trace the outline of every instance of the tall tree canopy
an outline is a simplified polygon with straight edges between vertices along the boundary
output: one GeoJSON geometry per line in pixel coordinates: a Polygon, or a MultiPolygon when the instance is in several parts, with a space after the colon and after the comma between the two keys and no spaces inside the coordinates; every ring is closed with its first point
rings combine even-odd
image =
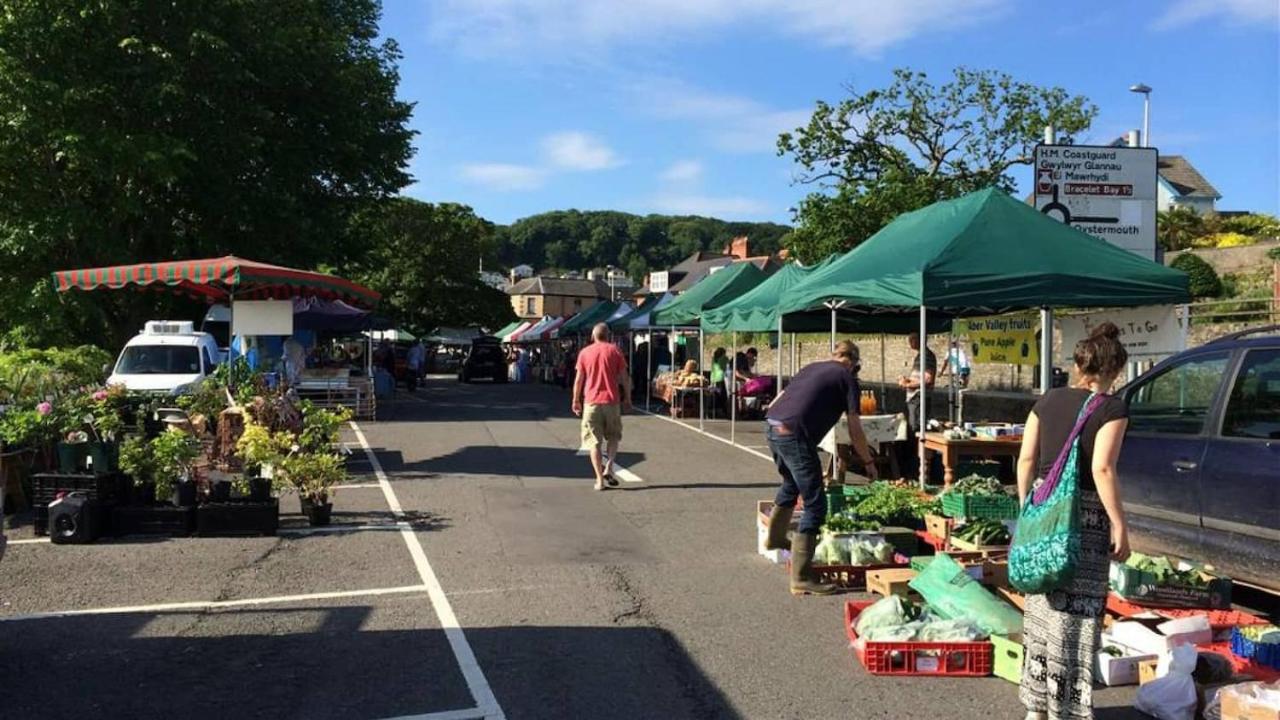
{"type": "Polygon", "coordinates": [[[0,229],[0,337],[13,342],[67,342],[68,336],[112,345],[134,331],[148,315],[165,311],[154,294],[121,292],[51,301],[47,273],[60,268],[229,254],[305,267],[345,259],[344,231],[356,210],[407,185],[412,133],[406,126],[413,107],[396,99],[398,49],[394,41],[378,39],[379,3],[375,0],[215,0],[157,3],[140,0],[6,0],[0,19],[0,229]]]}
{"type": "Polygon", "coordinates": [[[425,333],[441,325],[477,324],[493,329],[515,318],[508,295],[480,282],[477,271],[481,260],[495,260],[494,225],[478,216],[467,206],[449,203],[433,204],[399,197],[358,215],[352,232],[365,251],[343,267],[343,274],[382,293],[381,310],[414,332],[425,333]]]}
{"type": "Polygon", "coordinates": [[[756,254],[772,254],[783,247],[783,238],[792,230],[788,226],[772,223],[732,222],[697,216],[633,215],[621,212],[568,210],[543,213],[518,220],[500,232],[499,259],[507,265],[526,263],[536,268],[576,269],[611,265],[625,269],[633,279],[640,281],[646,272],[667,267],[699,250],[721,251],[736,236],[749,236],[751,251],[756,254]]]}
{"type": "Polygon", "coordinates": [[[799,166],[796,181],[822,187],[801,201],[795,212],[798,226],[790,247],[808,262],[855,246],[901,213],[991,185],[1013,190],[1014,182],[1008,171],[1015,165],[1031,163],[1033,149],[1048,124],[1057,128],[1060,142],[1069,143],[1089,125],[1098,110],[1085,99],[1058,87],[1042,88],[999,72],[957,68],[951,81],[936,86],[924,73],[898,68],[889,87],[861,92],[849,87],[850,97],[834,105],[820,101],[808,125],[778,137],[778,155],[790,155],[799,166]]]}

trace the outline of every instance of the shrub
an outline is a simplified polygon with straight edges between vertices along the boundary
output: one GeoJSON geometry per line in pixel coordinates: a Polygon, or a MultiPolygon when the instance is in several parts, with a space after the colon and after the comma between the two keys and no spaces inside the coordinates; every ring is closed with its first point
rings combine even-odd
{"type": "Polygon", "coordinates": [[[1205,238],[1208,242],[1212,243],[1211,247],[1224,248],[1239,247],[1252,245],[1257,243],[1259,238],[1246,235],[1236,232],[1221,232],[1210,235],[1205,238]]]}
{"type": "Polygon", "coordinates": [[[1196,298],[1215,297],[1219,295],[1222,289],[1221,282],[1216,272],[1206,261],[1190,252],[1186,252],[1176,257],[1170,266],[1187,273],[1190,279],[1189,286],[1191,295],[1196,298]]]}
{"type": "Polygon", "coordinates": [[[77,348],[29,349],[0,353],[0,404],[38,401],[48,396],[59,397],[72,389],[99,384],[105,379],[101,368],[111,363],[112,358],[105,350],[91,346],[82,346],[77,348]]]}
{"type": "Polygon", "coordinates": [[[1267,256],[1270,259],[1274,261],[1280,261],[1280,247],[1276,247],[1268,251],[1267,256]]]}
{"type": "Polygon", "coordinates": [[[1280,220],[1273,216],[1262,213],[1254,213],[1252,214],[1227,218],[1222,221],[1221,225],[1224,232],[1237,233],[1252,237],[1280,237],[1280,220]]]}

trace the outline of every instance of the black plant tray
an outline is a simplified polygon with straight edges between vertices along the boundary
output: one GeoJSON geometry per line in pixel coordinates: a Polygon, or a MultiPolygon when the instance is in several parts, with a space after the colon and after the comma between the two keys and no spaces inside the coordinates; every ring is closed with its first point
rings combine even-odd
{"type": "Polygon", "coordinates": [[[277,498],[266,502],[257,502],[246,500],[237,500],[202,504],[196,510],[196,534],[205,537],[234,536],[272,536],[276,534],[279,524],[279,506],[277,498]]]}
{"type": "Polygon", "coordinates": [[[127,498],[131,485],[129,478],[121,473],[99,474],[77,473],[73,474],[55,473],[41,473],[32,475],[32,505],[46,506],[55,500],[60,492],[81,492],[99,504],[108,505],[123,501],[127,498]]]}
{"type": "Polygon", "coordinates": [[[120,536],[137,535],[182,536],[191,535],[195,525],[195,507],[177,507],[170,505],[158,504],[149,506],[118,506],[113,508],[111,526],[113,534],[120,536]]]}

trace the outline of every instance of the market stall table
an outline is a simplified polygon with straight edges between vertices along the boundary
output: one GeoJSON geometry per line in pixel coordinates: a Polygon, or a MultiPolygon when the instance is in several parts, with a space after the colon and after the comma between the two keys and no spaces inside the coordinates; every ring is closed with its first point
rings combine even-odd
{"type": "MultiPolygon", "coordinates": [[[[863,415],[859,417],[868,444],[879,452],[883,444],[907,440],[907,427],[905,417],[901,414],[887,414],[883,415],[863,415]]],[[[845,414],[819,444],[819,448],[832,456],[832,476],[835,474],[835,459],[839,452],[839,448],[849,446],[848,427],[848,418],[845,414]]],[[[896,475],[896,454],[889,452],[889,457],[896,475]]]]}
{"type": "Polygon", "coordinates": [[[949,487],[954,480],[955,469],[958,465],[961,456],[977,456],[987,458],[1012,457],[1016,462],[1021,446],[1021,437],[981,438],[972,438],[960,440],[949,439],[943,433],[929,432],[924,435],[924,445],[926,452],[935,452],[942,455],[944,470],[944,485],[949,487]]]}

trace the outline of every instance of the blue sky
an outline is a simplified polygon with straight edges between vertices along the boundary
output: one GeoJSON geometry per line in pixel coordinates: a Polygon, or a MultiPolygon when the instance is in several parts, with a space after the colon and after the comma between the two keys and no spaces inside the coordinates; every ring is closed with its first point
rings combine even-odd
{"type": "Polygon", "coordinates": [[[886,85],[894,67],[910,66],[942,81],[956,65],[1002,70],[1023,81],[1062,87],[1090,98],[1101,109],[1092,129],[1079,142],[1103,144],[1142,123],[1142,99],[1127,88],[1138,81],[1152,86],[1151,138],[1164,154],[1184,154],[1224,196],[1218,207],[1280,213],[1280,4],[1275,0],[1122,0],[1045,3],[1020,0],[384,0],[383,33],[402,44],[402,97],[418,103],[412,125],[420,132],[408,194],[423,200],[465,202],[486,218],[503,223],[543,211],[571,208],[710,215],[724,219],[791,221],[790,209],[810,188],[792,184],[793,164],[773,152],[777,133],[806,122],[816,100],[839,101],[850,83],[862,90],[886,85]]]}

